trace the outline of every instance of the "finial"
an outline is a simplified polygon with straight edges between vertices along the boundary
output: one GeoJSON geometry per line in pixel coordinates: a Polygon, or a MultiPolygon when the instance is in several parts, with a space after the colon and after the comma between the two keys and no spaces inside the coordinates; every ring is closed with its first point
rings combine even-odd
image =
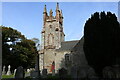
{"type": "Polygon", "coordinates": [[[60,11],[61,15],[62,17],[63,15],[62,14],[62,10],[60,11]]]}
{"type": "Polygon", "coordinates": [[[62,15],[62,11],[61,9],[61,13],[62,15]]]}
{"type": "Polygon", "coordinates": [[[57,2],[56,10],[59,10],[59,3],[57,2]]]}
{"type": "Polygon", "coordinates": [[[50,16],[52,16],[53,13],[51,8],[50,12],[50,16]]]}
{"type": "Polygon", "coordinates": [[[46,8],[46,4],[44,7],[44,12],[47,12],[46,8]]]}
{"type": "Polygon", "coordinates": [[[52,9],[50,9],[50,12],[52,12],[52,9]]]}

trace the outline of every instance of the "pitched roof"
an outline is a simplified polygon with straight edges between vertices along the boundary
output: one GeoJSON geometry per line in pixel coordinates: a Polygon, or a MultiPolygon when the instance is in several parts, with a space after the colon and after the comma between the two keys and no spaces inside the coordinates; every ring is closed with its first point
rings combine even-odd
{"type": "Polygon", "coordinates": [[[84,39],[84,35],[78,42],[71,50],[73,51],[77,51],[78,47],[82,49],[81,47],[83,47],[84,39]],[[77,47],[77,48],[76,49],[76,47],[77,47]]]}
{"type": "Polygon", "coordinates": [[[72,49],[79,41],[80,40],[76,40],[72,41],[65,41],[61,43],[61,48],[55,50],[59,52],[60,51],[68,51],[72,49]]]}

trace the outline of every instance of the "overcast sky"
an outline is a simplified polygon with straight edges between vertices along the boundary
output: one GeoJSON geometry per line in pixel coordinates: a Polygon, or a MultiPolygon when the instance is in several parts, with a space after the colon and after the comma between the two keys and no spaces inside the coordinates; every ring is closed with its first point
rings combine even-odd
{"type": "MultiPolygon", "coordinates": [[[[47,9],[48,14],[51,8],[53,10],[53,14],[55,17],[56,2],[3,2],[2,5],[2,23],[4,26],[11,27],[18,30],[19,31],[23,34],[29,39],[34,38],[39,38],[41,41],[41,33],[40,33],[42,29],[43,25],[43,12],[44,6],[46,3],[47,9]]],[[[107,11],[105,12],[109,11],[116,14],[117,17],[118,15],[118,2],[59,2],[59,8],[62,9],[64,19],[63,26],[64,32],[66,36],[65,35],[65,39],[66,41],[71,40],[79,40],[83,35],[83,33],[84,25],[87,19],[90,18],[91,14],[95,13],[96,12],[107,11]]]]}

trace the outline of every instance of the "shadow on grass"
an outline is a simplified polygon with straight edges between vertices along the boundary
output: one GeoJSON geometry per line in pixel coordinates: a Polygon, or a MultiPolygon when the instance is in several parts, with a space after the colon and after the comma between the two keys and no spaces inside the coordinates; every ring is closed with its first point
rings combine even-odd
{"type": "Polygon", "coordinates": [[[2,78],[14,78],[14,75],[2,75],[2,78]]]}

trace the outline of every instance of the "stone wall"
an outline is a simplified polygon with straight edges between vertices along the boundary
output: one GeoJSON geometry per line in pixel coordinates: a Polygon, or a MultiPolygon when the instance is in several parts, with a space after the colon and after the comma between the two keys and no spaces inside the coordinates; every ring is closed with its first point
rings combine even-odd
{"type": "Polygon", "coordinates": [[[85,64],[85,66],[88,65],[84,52],[83,48],[84,38],[81,38],[81,39],[73,49],[72,48],[70,55],[71,53],[71,57],[72,65],[84,66],[85,64]]]}
{"type": "Polygon", "coordinates": [[[51,67],[53,60],[55,63],[55,72],[57,73],[60,68],[64,67],[65,69],[65,54],[71,53],[68,51],[64,51],[58,52],[54,49],[44,49],[43,53],[42,51],[41,53],[43,54],[39,54],[40,59],[39,60],[40,64],[39,67],[41,71],[43,68],[43,64],[45,69],[46,68],[49,74],[50,72],[51,74],[51,67]]]}
{"type": "Polygon", "coordinates": [[[64,68],[65,68],[65,54],[69,53],[69,51],[63,51],[59,52],[56,52],[55,61],[56,67],[55,65],[56,70],[56,74],[57,73],[59,69],[64,68]]]}
{"type": "Polygon", "coordinates": [[[43,60],[44,64],[43,64],[45,69],[47,69],[48,73],[51,73],[51,70],[52,62],[55,61],[55,55],[54,51],[56,50],[51,49],[47,49],[46,51],[45,49],[44,56],[44,62],[43,60]]]}
{"type": "MultiPolygon", "coordinates": [[[[81,38],[81,39],[77,44],[71,51],[70,56],[71,63],[70,70],[71,73],[69,74],[71,74],[73,78],[83,78],[87,77],[88,73],[88,71],[90,67],[87,62],[83,49],[84,38],[81,38]],[[72,72],[73,71],[75,72],[72,72]]],[[[92,71],[91,72],[92,74],[92,71]]]]}

